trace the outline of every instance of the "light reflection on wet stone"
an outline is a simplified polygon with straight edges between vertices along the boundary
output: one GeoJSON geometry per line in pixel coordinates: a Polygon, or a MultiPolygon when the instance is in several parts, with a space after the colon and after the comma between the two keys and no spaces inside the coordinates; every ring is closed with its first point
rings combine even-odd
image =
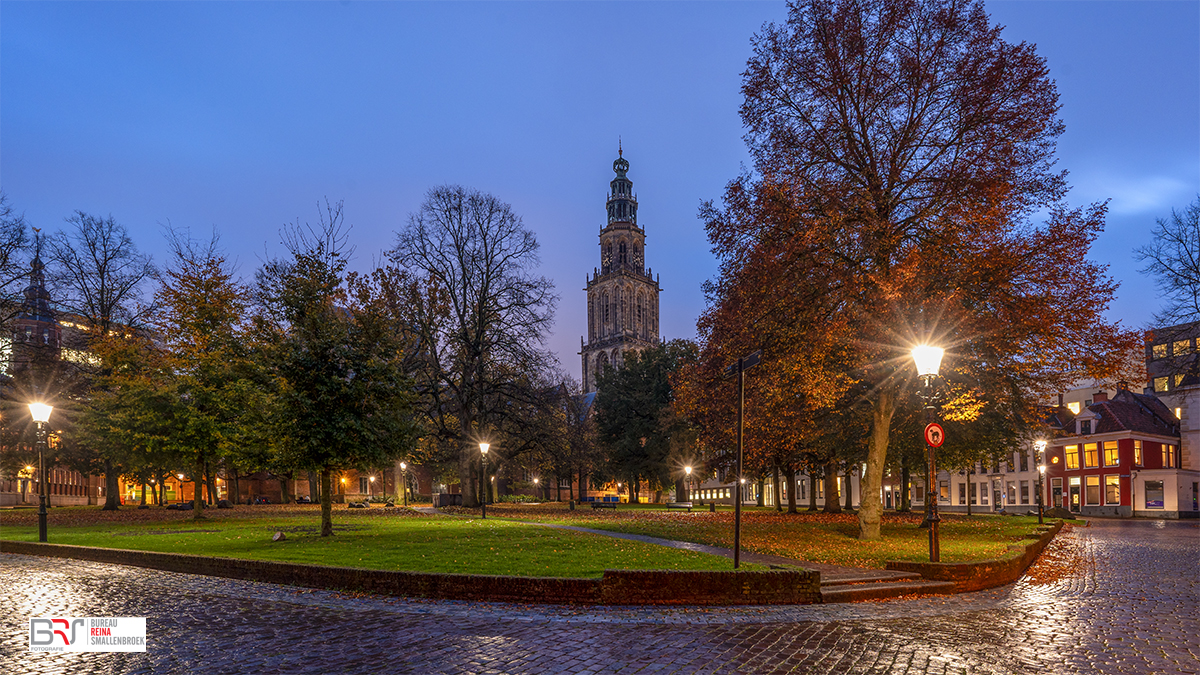
{"type": "Polygon", "coordinates": [[[1026,580],[998,589],[963,595],[902,601],[819,606],[746,608],[578,608],[345,597],[336,593],[67,560],[0,554],[0,625],[0,673],[344,672],[511,673],[565,672],[748,673],[1199,673],[1200,530],[1195,522],[1105,522],[1068,535],[1094,563],[1049,584],[1035,585],[1026,580]],[[147,654],[29,654],[28,617],[55,615],[148,616],[147,654]]]}

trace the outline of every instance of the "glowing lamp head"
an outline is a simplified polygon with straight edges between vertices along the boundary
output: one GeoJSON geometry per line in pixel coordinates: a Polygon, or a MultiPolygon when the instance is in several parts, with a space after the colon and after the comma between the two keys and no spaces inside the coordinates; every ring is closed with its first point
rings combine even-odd
{"type": "Polygon", "coordinates": [[[371,483],[375,482],[375,477],[373,476],[372,475],[369,479],[371,483]]]}
{"type": "Polygon", "coordinates": [[[740,481],[740,483],[744,485],[746,483],[746,479],[745,478],[741,478],[740,481]]]}
{"type": "Polygon", "coordinates": [[[1044,452],[1047,445],[1047,441],[1040,439],[1033,442],[1037,452],[1040,453],[1044,452]]]}
{"type": "Polygon", "coordinates": [[[1038,469],[1040,473],[1044,474],[1046,470],[1046,466],[1043,464],[1038,466],[1038,469]]]}
{"type": "Polygon", "coordinates": [[[407,469],[407,465],[406,463],[402,461],[400,464],[400,467],[402,470],[403,471],[407,469]]]}
{"type": "Polygon", "coordinates": [[[181,481],[184,477],[185,476],[181,473],[178,473],[177,476],[181,481]]]}
{"type": "Polygon", "coordinates": [[[685,466],[684,470],[686,475],[690,476],[692,472],[692,467],[690,466],[685,466]]]}
{"type": "Polygon", "coordinates": [[[538,484],[540,479],[535,477],[533,480],[533,481],[535,485],[538,484]]]}
{"type": "Polygon", "coordinates": [[[912,349],[912,354],[917,370],[919,376],[924,377],[930,377],[938,375],[939,368],[945,351],[941,348],[928,345],[918,345],[912,349]]]}
{"type": "Polygon", "coordinates": [[[33,469],[34,468],[30,465],[28,465],[24,468],[28,471],[32,471],[33,469]]]}
{"type": "Polygon", "coordinates": [[[486,457],[489,451],[490,445],[489,443],[482,442],[479,444],[480,450],[482,455],[486,457]]]}
{"type": "Polygon", "coordinates": [[[53,407],[44,403],[38,402],[28,404],[33,420],[39,423],[47,423],[50,417],[53,407]]]}

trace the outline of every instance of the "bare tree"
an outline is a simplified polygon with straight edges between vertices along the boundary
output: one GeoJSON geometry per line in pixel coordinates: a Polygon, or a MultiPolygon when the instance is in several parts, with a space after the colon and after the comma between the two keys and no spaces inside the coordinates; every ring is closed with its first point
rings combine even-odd
{"type": "Polygon", "coordinates": [[[1158,219],[1151,243],[1134,251],[1135,258],[1147,264],[1140,272],[1154,277],[1161,293],[1162,309],[1154,316],[1157,326],[1168,327],[1200,320],[1200,194],[1196,200],[1181,212],[1173,209],[1170,219],[1158,219]]]}
{"type": "MultiPolygon", "coordinates": [[[[144,301],[144,284],[155,276],[156,271],[149,256],[141,254],[123,226],[111,217],[101,218],[80,211],[66,220],[72,227],[48,238],[46,242],[51,279],[55,292],[56,306],[76,316],[90,339],[105,339],[115,329],[123,330],[140,328],[150,311],[150,305],[144,301]]],[[[106,481],[104,510],[116,510],[119,504],[119,467],[114,457],[107,455],[104,448],[96,448],[102,462],[106,481]]]]}
{"type": "Polygon", "coordinates": [[[537,399],[528,374],[540,372],[553,358],[542,348],[556,301],[551,281],[530,272],[539,264],[537,240],[508,205],[492,195],[452,184],[430,189],[422,205],[397,234],[397,245],[391,254],[395,262],[427,282],[430,301],[413,317],[412,328],[418,332],[422,360],[417,380],[427,421],[440,443],[457,448],[458,471],[466,505],[476,506],[475,466],[478,459],[478,441],[487,440],[494,445],[501,461],[512,456],[513,444],[491,437],[513,410],[527,410],[537,399]]]}
{"type": "Polygon", "coordinates": [[[21,281],[29,271],[23,263],[21,252],[28,242],[24,215],[16,213],[4,192],[0,190],[0,311],[6,335],[11,333],[7,328],[21,306],[21,281]]]}

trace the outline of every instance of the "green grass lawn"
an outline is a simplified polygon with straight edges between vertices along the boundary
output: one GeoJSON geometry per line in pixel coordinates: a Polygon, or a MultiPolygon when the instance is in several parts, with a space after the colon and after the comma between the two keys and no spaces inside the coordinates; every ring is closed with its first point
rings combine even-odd
{"type": "MultiPolygon", "coordinates": [[[[501,575],[571,577],[599,577],[605,569],[729,570],[733,567],[729,559],[605,537],[497,519],[420,515],[403,508],[355,510],[340,508],[334,512],[335,537],[319,538],[319,507],[286,507],[242,507],[228,511],[205,511],[206,519],[195,521],[188,512],[124,509],[118,512],[100,512],[96,506],[51,510],[49,537],[51,543],[390,570],[501,575]],[[287,540],[273,543],[271,536],[283,530],[287,540]]],[[[36,515],[28,511],[0,513],[0,539],[37,541],[36,515]]]]}
{"type": "MultiPolygon", "coordinates": [[[[881,539],[877,541],[859,541],[857,515],[816,513],[782,514],[771,508],[743,508],[742,550],[812,562],[870,568],[883,568],[889,560],[928,561],[928,530],[917,529],[923,514],[884,513],[881,539]]],[[[733,546],[733,510],[719,507],[715,515],[704,508],[691,511],[666,510],[662,505],[620,505],[616,511],[595,510],[583,505],[570,512],[564,503],[548,503],[539,505],[489,505],[489,515],[533,521],[561,523],[599,529],[640,534],[725,547],[733,546]]],[[[1025,535],[1035,532],[1038,523],[1035,516],[1011,516],[942,514],[939,537],[942,562],[963,562],[1003,557],[1010,545],[1025,541],[1025,535]]]]}

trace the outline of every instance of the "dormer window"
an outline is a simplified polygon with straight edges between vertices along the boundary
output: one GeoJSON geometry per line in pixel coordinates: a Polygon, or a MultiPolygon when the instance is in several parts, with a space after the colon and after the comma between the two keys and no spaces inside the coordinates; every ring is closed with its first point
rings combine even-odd
{"type": "Polygon", "coordinates": [[[1080,426],[1079,433],[1083,435],[1090,435],[1092,432],[1092,420],[1080,420],[1080,426]]]}

